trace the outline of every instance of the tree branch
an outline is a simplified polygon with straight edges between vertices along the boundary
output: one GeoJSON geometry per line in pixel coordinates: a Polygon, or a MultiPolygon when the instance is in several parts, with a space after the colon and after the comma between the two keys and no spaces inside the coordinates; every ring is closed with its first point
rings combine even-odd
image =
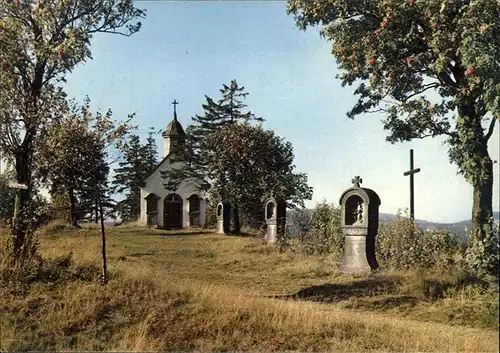
{"type": "Polygon", "coordinates": [[[492,135],[493,133],[497,118],[494,116],[493,116],[489,126],[487,134],[484,137],[484,141],[487,142],[492,135]]]}
{"type": "Polygon", "coordinates": [[[435,82],[425,85],[423,85],[423,89],[414,93],[410,95],[405,97],[403,101],[404,102],[405,102],[409,99],[426,91],[429,89],[434,88],[436,88],[440,85],[435,82]]]}

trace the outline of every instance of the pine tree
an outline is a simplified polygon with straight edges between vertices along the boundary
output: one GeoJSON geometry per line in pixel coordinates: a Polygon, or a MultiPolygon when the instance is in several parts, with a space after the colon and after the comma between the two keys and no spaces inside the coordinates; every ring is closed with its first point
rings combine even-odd
{"type": "Polygon", "coordinates": [[[82,218],[87,218],[97,224],[99,220],[99,203],[100,203],[107,216],[111,216],[116,208],[116,204],[111,195],[111,189],[109,185],[109,175],[110,167],[106,160],[107,158],[107,154],[104,148],[97,148],[94,152],[95,159],[94,164],[89,166],[89,168],[92,172],[87,175],[87,179],[80,187],[77,194],[79,201],[79,205],[80,213],[82,218]],[[98,194],[96,194],[95,184],[97,183],[98,194]]]}
{"type": "Polygon", "coordinates": [[[155,131],[151,128],[145,144],[141,144],[139,136],[135,135],[131,135],[128,141],[124,145],[122,149],[124,156],[123,161],[119,162],[119,167],[115,171],[115,177],[113,183],[113,190],[118,193],[125,193],[125,198],[117,203],[117,209],[124,221],[132,221],[138,219],[140,212],[140,187],[144,186],[144,181],[151,171],[158,163],[158,157],[157,146],[154,139],[155,131]]]}

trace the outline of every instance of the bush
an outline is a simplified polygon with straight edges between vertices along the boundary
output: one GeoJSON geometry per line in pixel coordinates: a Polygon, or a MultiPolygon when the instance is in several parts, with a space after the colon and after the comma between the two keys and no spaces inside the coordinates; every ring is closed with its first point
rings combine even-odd
{"type": "Polygon", "coordinates": [[[288,233],[290,238],[299,238],[302,242],[311,233],[313,225],[312,220],[313,211],[305,208],[300,209],[296,209],[290,212],[289,219],[287,219],[286,228],[286,233],[288,233]]]}
{"type": "Polygon", "coordinates": [[[382,267],[390,267],[398,269],[414,269],[435,268],[446,269],[453,265],[463,265],[463,261],[465,248],[459,237],[452,232],[447,230],[432,230],[424,231],[417,226],[414,221],[399,214],[396,220],[387,222],[380,224],[377,240],[376,253],[377,251],[377,260],[382,267]]]}
{"type": "Polygon", "coordinates": [[[327,253],[336,255],[337,257],[341,257],[343,252],[344,238],[340,226],[340,207],[336,207],[325,202],[323,202],[317,205],[312,217],[312,223],[313,227],[312,234],[315,245],[314,252],[320,254],[327,253]]]}
{"type": "MultiPolygon", "coordinates": [[[[316,206],[315,210],[312,212],[306,209],[299,209],[292,212],[290,217],[290,221],[287,225],[285,239],[281,240],[284,244],[292,245],[293,250],[297,250],[309,254],[333,254],[340,257],[343,251],[344,238],[341,231],[340,224],[340,208],[329,204],[324,201],[316,206]],[[295,238],[296,242],[290,242],[291,238],[295,238]]],[[[280,249],[284,246],[280,244],[280,249]]]]}

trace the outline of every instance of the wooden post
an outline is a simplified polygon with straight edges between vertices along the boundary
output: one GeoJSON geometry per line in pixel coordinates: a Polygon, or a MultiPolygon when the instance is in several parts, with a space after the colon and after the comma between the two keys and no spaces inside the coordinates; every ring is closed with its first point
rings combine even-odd
{"type": "Polygon", "coordinates": [[[414,203],[414,174],[418,173],[422,169],[418,168],[414,169],[414,158],[413,149],[410,149],[410,170],[405,172],[404,171],[404,176],[410,176],[410,218],[413,220],[415,216],[414,203]]]}

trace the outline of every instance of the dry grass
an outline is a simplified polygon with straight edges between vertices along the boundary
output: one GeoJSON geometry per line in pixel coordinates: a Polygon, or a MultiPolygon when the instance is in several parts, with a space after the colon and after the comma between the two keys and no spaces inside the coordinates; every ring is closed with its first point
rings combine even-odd
{"type": "Polygon", "coordinates": [[[44,234],[40,240],[44,263],[25,269],[26,279],[17,282],[14,273],[2,265],[2,282],[8,283],[0,291],[3,298],[1,340],[2,350],[106,350],[149,351],[168,350],[211,351],[399,351],[403,352],[426,351],[497,351],[498,329],[488,321],[499,320],[496,312],[482,312],[486,302],[497,300],[497,296],[459,276],[409,273],[387,273],[362,278],[344,277],[338,273],[335,259],[278,252],[254,238],[227,237],[210,234],[179,233],[128,227],[111,227],[108,239],[109,260],[111,279],[106,287],[98,283],[100,256],[100,238],[95,229],[81,229],[62,234],[44,234]],[[462,321],[452,318],[460,313],[462,321]]]}

